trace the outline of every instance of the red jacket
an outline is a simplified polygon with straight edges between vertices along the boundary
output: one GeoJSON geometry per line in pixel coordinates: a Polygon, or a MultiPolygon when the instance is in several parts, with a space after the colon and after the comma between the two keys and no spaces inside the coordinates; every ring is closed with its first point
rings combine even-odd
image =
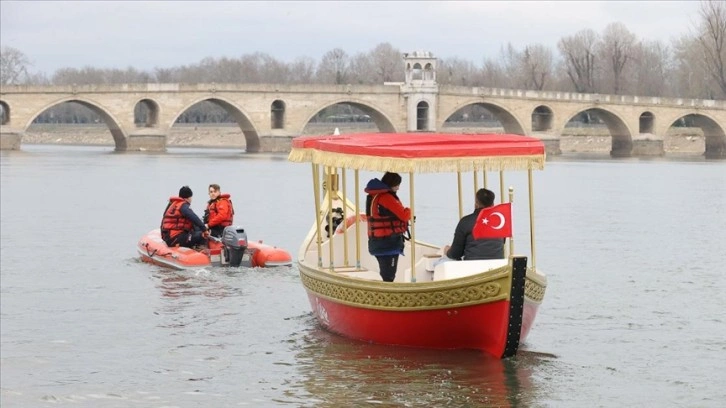
{"type": "Polygon", "coordinates": [[[208,213],[207,224],[210,228],[218,226],[222,226],[224,227],[232,225],[233,221],[234,211],[232,203],[229,194],[222,194],[214,200],[209,200],[206,211],[208,213]]]}

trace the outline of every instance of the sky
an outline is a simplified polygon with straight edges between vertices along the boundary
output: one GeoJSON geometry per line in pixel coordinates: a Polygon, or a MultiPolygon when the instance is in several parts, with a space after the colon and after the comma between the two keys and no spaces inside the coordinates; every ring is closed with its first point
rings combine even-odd
{"type": "Polygon", "coordinates": [[[204,58],[238,57],[261,51],[288,63],[299,57],[309,57],[319,61],[323,54],[334,48],[341,48],[351,55],[370,51],[378,44],[387,42],[403,52],[426,50],[441,58],[457,57],[479,65],[487,58],[498,59],[501,48],[510,42],[517,50],[537,42],[551,47],[555,53],[558,40],[586,28],[601,33],[607,24],[620,21],[641,40],[669,42],[673,39],[691,33],[698,18],[699,1],[418,1],[262,1],[202,1],[22,1],[0,0],[0,46],[17,48],[33,63],[30,71],[50,74],[64,67],[133,68],[150,71],[156,67],[167,68],[198,63],[204,58]]]}

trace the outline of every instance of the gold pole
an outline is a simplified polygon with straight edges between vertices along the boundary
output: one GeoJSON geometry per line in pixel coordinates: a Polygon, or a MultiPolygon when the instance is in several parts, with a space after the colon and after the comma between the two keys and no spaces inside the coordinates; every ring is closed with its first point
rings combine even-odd
{"type": "Polygon", "coordinates": [[[360,230],[360,221],[359,216],[360,212],[359,199],[359,171],[360,170],[356,169],[354,174],[355,182],[355,208],[356,216],[355,220],[356,226],[356,268],[361,270],[361,253],[360,230]]]}
{"type": "Polygon", "coordinates": [[[463,212],[462,191],[462,185],[461,172],[457,170],[457,176],[458,198],[458,203],[459,219],[463,218],[463,212]]]}
{"type": "Polygon", "coordinates": [[[475,169],[473,173],[473,175],[474,191],[475,195],[479,188],[478,175],[478,173],[475,169]]]}
{"type": "MultiPolygon", "coordinates": [[[[513,240],[513,236],[509,238],[509,257],[513,257],[514,251],[513,240]]],[[[513,187],[509,186],[509,202],[513,204],[513,187]]],[[[514,233],[512,230],[512,235],[514,235],[514,233]]]]}
{"type": "Polygon", "coordinates": [[[329,249],[329,267],[330,271],[334,271],[334,252],[333,237],[334,231],[332,231],[332,211],[333,207],[332,205],[333,193],[332,184],[333,180],[331,168],[326,166],[327,195],[328,199],[328,225],[329,233],[328,231],[329,249]]]}
{"type": "Polygon", "coordinates": [[[314,197],[316,214],[315,218],[317,233],[317,243],[318,265],[319,268],[322,268],[322,253],[321,255],[322,248],[321,225],[321,215],[320,182],[319,166],[315,164],[312,164],[313,180],[314,197]]]}
{"type": "Polygon", "coordinates": [[[533,174],[532,169],[528,169],[529,201],[530,228],[531,252],[531,261],[532,269],[534,270],[536,266],[535,234],[534,215],[533,178],[533,174]]]}
{"type": "Polygon", "coordinates": [[[483,178],[483,182],[484,188],[488,188],[488,182],[486,169],[484,169],[483,171],[482,169],[483,178]]]}
{"type": "Polygon", "coordinates": [[[343,218],[342,225],[344,233],[343,239],[344,241],[344,266],[347,267],[349,266],[348,251],[348,229],[346,228],[348,211],[346,195],[347,191],[346,172],[345,168],[341,168],[342,178],[342,196],[341,200],[343,204],[343,218]]]}
{"type": "Polygon", "coordinates": [[[411,229],[411,238],[409,242],[411,250],[410,249],[411,263],[411,282],[415,283],[416,281],[415,262],[416,264],[415,237],[415,223],[413,218],[415,213],[414,208],[415,208],[414,181],[414,172],[409,173],[410,187],[410,203],[411,217],[410,221],[411,229]]]}
{"type": "Polygon", "coordinates": [[[503,171],[500,170],[499,176],[500,190],[500,203],[505,203],[505,194],[504,179],[504,175],[503,171]]]}

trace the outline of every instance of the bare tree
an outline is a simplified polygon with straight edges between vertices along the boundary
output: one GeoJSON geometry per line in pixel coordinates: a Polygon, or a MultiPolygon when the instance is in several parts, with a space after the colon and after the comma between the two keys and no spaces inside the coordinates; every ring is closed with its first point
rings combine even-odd
{"type": "Polygon", "coordinates": [[[502,66],[498,61],[491,59],[485,59],[481,71],[481,82],[482,86],[497,88],[507,87],[509,81],[502,66]]]}
{"type": "Polygon", "coordinates": [[[350,69],[350,59],[347,53],[342,48],[335,48],[324,54],[318,67],[316,74],[316,78],[323,83],[327,83],[342,84],[347,83],[350,69]]]}
{"type": "Polygon", "coordinates": [[[704,56],[709,73],[717,83],[720,88],[723,95],[726,95],[726,4],[722,1],[716,1],[711,0],[701,2],[700,13],[701,20],[698,29],[697,39],[704,56]]]}
{"type": "Polygon", "coordinates": [[[438,72],[437,81],[442,84],[458,85],[463,86],[479,86],[481,83],[480,73],[474,64],[470,61],[457,58],[450,58],[439,61],[438,66],[438,72]]]}
{"type": "Polygon", "coordinates": [[[604,30],[601,42],[597,46],[598,55],[603,62],[603,69],[606,77],[612,80],[610,88],[613,94],[620,94],[623,88],[626,75],[625,71],[631,62],[635,48],[637,44],[636,36],[631,32],[627,28],[624,24],[618,22],[609,24],[604,30]]]}
{"type": "Polygon", "coordinates": [[[576,92],[581,92],[590,93],[595,92],[595,74],[597,66],[596,61],[595,47],[598,40],[598,35],[591,29],[584,29],[572,36],[566,37],[561,39],[558,44],[559,49],[565,64],[567,74],[575,88],[576,92]]]}
{"type": "Polygon", "coordinates": [[[315,76],[316,68],[316,64],[315,60],[309,57],[299,57],[289,65],[289,71],[290,75],[289,82],[297,84],[307,84],[312,83],[315,76]]]}
{"type": "Polygon", "coordinates": [[[694,37],[685,35],[673,41],[674,52],[674,68],[676,95],[685,97],[713,99],[717,96],[713,89],[720,89],[716,79],[712,76],[702,49],[698,39],[694,37]]]}
{"type": "Polygon", "coordinates": [[[521,55],[521,62],[525,75],[525,89],[543,90],[548,84],[549,79],[551,78],[554,67],[553,62],[553,57],[551,49],[541,44],[527,45],[521,55]]]}
{"type": "Polygon", "coordinates": [[[633,86],[629,91],[637,95],[658,96],[673,96],[672,75],[671,52],[669,48],[659,41],[643,42],[635,47],[633,53],[633,86]]]}
{"type": "Polygon", "coordinates": [[[21,83],[23,80],[27,79],[28,73],[28,68],[31,64],[26,55],[21,51],[12,47],[2,47],[0,50],[0,84],[5,85],[21,83]]]}
{"type": "Polygon", "coordinates": [[[396,81],[402,81],[404,76],[404,69],[402,56],[402,52],[388,43],[381,43],[374,48],[370,53],[370,59],[377,76],[377,82],[381,84],[385,82],[396,81]]]}

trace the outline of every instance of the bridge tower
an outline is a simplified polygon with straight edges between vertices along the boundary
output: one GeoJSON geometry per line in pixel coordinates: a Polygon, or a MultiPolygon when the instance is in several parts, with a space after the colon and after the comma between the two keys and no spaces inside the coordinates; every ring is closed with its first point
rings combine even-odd
{"type": "Polygon", "coordinates": [[[416,51],[403,54],[405,70],[405,81],[401,89],[407,105],[407,132],[431,132],[436,131],[436,122],[438,107],[438,85],[436,81],[436,70],[437,60],[431,52],[425,51],[416,51]]]}

